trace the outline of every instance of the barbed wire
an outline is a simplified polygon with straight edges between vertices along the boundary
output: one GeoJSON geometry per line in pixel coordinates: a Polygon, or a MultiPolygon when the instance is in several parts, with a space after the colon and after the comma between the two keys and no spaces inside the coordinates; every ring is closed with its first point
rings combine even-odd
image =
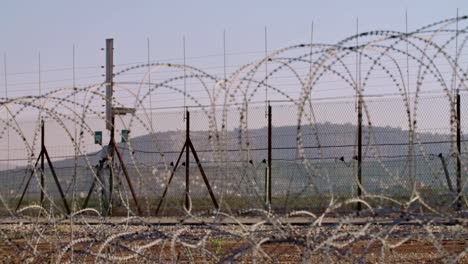
{"type": "MultiPolygon", "coordinates": [[[[286,257],[288,261],[337,262],[405,262],[392,251],[412,243],[430,247],[435,259],[453,263],[466,261],[466,242],[454,248],[446,245],[467,240],[467,146],[464,121],[467,84],[466,52],[468,16],[456,16],[407,33],[389,30],[359,32],[335,44],[304,43],[261,53],[247,53],[239,55],[259,55],[258,59],[243,65],[231,65],[233,72],[220,77],[215,73],[219,66],[199,68],[166,60],[117,64],[113,83],[98,82],[89,86],[48,89],[41,95],[3,98],[0,107],[0,215],[0,258],[6,262],[236,262],[281,262],[286,252],[299,251],[286,257]],[[103,132],[108,121],[103,111],[106,102],[105,85],[115,87],[111,107],[136,110],[127,116],[115,116],[115,134],[103,132]],[[191,136],[185,137],[184,110],[191,111],[191,136]],[[185,148],[191,149],[194,160],[181,159],[185,148]],[[264,116],[270,105],[273,114],[264,116]],[[214,210],[209,203],[215,196],[214,210]],[[113,142],[119,136],[122,143],[113,142]]],[[[42,72],[59,72],[72,70],[68,67],[47,69],[42,72]]],[[[35,73],[19,71],[5,76],[21,76],[35,73]]],[[[75,69],[92,70],[101,68],[92,66],[75,69]]],[[[43,81],[48,84],[69,79],[43,81]]],[[[83,80],[100,76],[86,75],[83,80]]],[[[222,56],[215,54],[198,58],[222,56]]]]}

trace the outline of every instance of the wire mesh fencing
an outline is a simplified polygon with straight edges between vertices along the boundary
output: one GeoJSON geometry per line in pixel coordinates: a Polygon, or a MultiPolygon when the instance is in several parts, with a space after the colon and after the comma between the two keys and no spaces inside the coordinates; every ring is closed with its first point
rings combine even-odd
{"type": "MultiPolygon", "coordinates": [[[[398,211],[400,205],[390,203],[384,199],[394,199],[404,204],[416,191],[430,207],[453,209],[457,194],[457,144],[450,118],[451,106],[444,97],[428,96],[419,99],[419,126],[411,137],[404,111],[400,111],[401,99],[397,97],[370,98],[365,101],[366,113],[362,129],[362,162],[357,161],[358,137],[356,102],[347,100],[312,101],[309,107],[313,109],[314,117],[297,127],[298,104],[280,102],[271,104],[271,145],[269,145],[268,120],[263,105],[250,107],[247,111],[233,107],[209,112],[195,108],[190,110],[191,125],[189,135],[199,161],[195,160],[193,152],[190,148],[188,175],[186,169],[186,113],[182,111],[153,111],[149,115],[154,131],[144,132],[144,122],[138,123],[136,119],[144,120],[144,115],[119,119],[120,128],[131,131],[128,140],[121,135],[118,145],[130,182],[125,177],[122,166],[117,159],[100,167],[107,152],[106,135],[102,144],[94,144],[92,132],[82,139],[80,154],[71,146],[62,145],[61,135],[50,131],[57,130],[57,123],[45,120],[45,143],[61,188],[75,210],[89,206],[102,211],[103,191],[113,178],[114,214],[125,213],[127,209],[135,210],[135,203],[129,189],[129,183],[134,187],[137,201],[141,203],[145,215],[156,215],[156,206],[161,202],[161,215],[179,215],[184,213],[187,175],[189,180],[189,194],[194,211],[209,212],[215,209],[209,193],[210,188],[223,209],[236,214],[242,214],[257,208],[270,209],[282,214],[297,210],[310,210],[318,212],[327,208],[330,199],[345,200],[359,197],[372,204],[382,212],[398,211]],[[357,177],[357,167],[361,165],[361,182],[357,177]],[[271,148],[271,165],[268,164],[268,149],[271,148]],[[356,193],[360,184],[363,194],[356,193]],[[391,118],[386,118],[388,111],[392,111],[391,118]],[[432,111],[422,112],[426,107],[432,111]],[[206,176],[205,182],[200,167],[206,176]],[[162,196],[167,186],[167,195],[162,196]],[[271,169],[271,183],[268,177],[271,169]],[[168,186],[171,173],[173,178],[168,186]]],[[[0,174],[2,196],[5,201],[3,215],[20,207],[18,200],[24,194],[21,206],[39,203],[42,176],[41,161],[38,155],[40,148],[36,147],[34,155],[24,159],[26,150],[18,148],[8,150],[9,166],[5,166],[0,174]]],[[[43,193],[58,211],[63,210],[63,203],[49,164],[45,161],[43,193]]],[[[466,195],[465,150],[461,154],[462,196],[466,195]]],[[[87,117],[88,124],[99,123],[99,117],[87,117]]],[[[354,211],[352,206],[344,206],[342,211],[354,211]]],[[[460,147],[466,148],[463,132],[460,147]]],[[[34,126],[29,121],[22,126],[34,126]]]]}

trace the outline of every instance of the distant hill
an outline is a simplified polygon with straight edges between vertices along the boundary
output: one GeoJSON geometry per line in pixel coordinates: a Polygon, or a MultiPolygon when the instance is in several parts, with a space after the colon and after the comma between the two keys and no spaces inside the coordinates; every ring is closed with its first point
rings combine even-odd
{"type": "MultiPolygon", "coordinates": [[[[354,162],[356,139],[356,125],[323,123],[316,125],[314,129],[309,126],[301,126],[302,142],[305,156],[317,170],[306,169],[299,159],[297,126],[273,127],[273,175],[276,186],[284,186],[275,191],[298,190],[312,184],[328,187],[329,183],[321,179],[326,176],[332,179],[333,188],[346,193],[354,189],[354,162]]],[[[248,131],[232,130],[223,135],[216,135],[206,131],[191,131],[191,138],[213,185],[226,189],[230,186],[243,186],[241,190],[251,192],[253,188],[263,188],[263,177],[266,164],[261,162],[267,158],[267,127],[248,131]]],[[[409,136],[408,132],[399,128],[387,127],[373,127],[370,131],[366,126],[363,130],[363,168],[364,182],[373,188],[388,188],[406,178],[408,163],[407,157],[409,136]],[[369,143],[376,144],[376,148],[369,148],[369,143]]],[[[131,138],[131,144],[134,154],[134,160],[129,156],[129,145],[120,143],[119,145],[131,176],[138,179],[137,175],[143,175],[151,184],[142,188],[156,188],[150,192],[159,192],[166,180],[167,176],[164,171],[164,165],[169,166],[176,161],[185,140],[185,131],[169,131],[131,138]]],[[[443,186],[444,180],[438,154],[443,153],[446,157],[450,151],[450,136],[446,134],[420,133],[417,138],[422,144],[415,144],[415,154],[420,155],[423,151],[430,160],[430,164],[418,156],[417,173],[426,184],[437,184],[443,186]]],[[[88,165],[97,165],[101,155],[97,152],[78,158],[78,191],[87,193],[93,177],[88,165]]],[[[18,193],[29,173],[25,168],[0,171],[0,180],[6,184],[0,188],[1,193],[18,193]]],[[[70,190],[75,159],[55,160],[54,164],[66,191],[70,190]]],[[[448,157],[452,177],[453,164],[448,157]]],[[[199,175],[198,170],[192,169],[194,175],[199,175]]],[[[49,186],[54,184],[49,176],[49,186]]],[[[184,186],[182,181],[174,186],[184,186]]]]}
{"type": "MultiPolygon", "coordinates": [[[[191,131],[192,142],[202,158],[208,161],[213,160],[213,152],[228,150],[228,158],[233,161],[241,159],[240,154],[250,150],[249,159],[256,161],[261,161],[267,157],[267,127],[245,131],[237,130],[230,131],[224,136],[211,134],[207,131],[191,131]]],[[[314,128],[303,126],[300,131],[302,136],[301,140],[305,153],[306,158],[337,158],[352,159],[355,154],[357,141],[356,126],[351,124],[341,124],[323,123],[316,124],[314,128]]],[[[176,161],[185,139],[185,131],[167,131],[131,138],[131,146],[138,161],[146,164],[176,161]]],[[[370,131],[366,126],[363,130],[363,143],[365,158],[373,158],[376,148],[379,156],[384,157],[402,156],[408,154],[409,132],[400,128],[386,127],[373,127],[370,131]],[[368,147],[373,145],[374,152],[368,147]]],[[[294,126],[272,127],[272,138],[273,159],[292,160],[298,158],[298,129],[294,126]]],[[[415,154],[421,153],[438,155],[440,153],[446,154],[450,152],[450,134],[419,133],[415,145],[415,154]]],[[[54,161],[56,167],[67,167],[74,166],[74,159],[54,161]]],[[[100,152],[94,152],[87,155],[89,163],[95,165],[100,158],[100,152]]],[[[128,152],[130,148],[127,144],[119,143],[124,159],[131,162],[128,152]]],[[[79,166],[86,166],[87,162],[82,157],[79,161],[79,166]]],[[[0,164],[1,168],[6,168],[6,164],[0,164]]]]}

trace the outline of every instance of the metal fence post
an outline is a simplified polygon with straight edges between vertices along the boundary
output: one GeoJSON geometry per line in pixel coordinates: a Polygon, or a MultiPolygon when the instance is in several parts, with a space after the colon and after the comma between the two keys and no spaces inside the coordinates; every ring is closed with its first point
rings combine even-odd
{"type": "Polygon", "coordinates": [[[272,197],[272,147],[272,109],[271,105],[268,105],[268,192],[267,190],[268,196],[268,204],[271,205],[272,197]]]}
{"type": "Polygon", "coordinates": [[[461,210],[462,203],[461,190],[461,137],[461,122],[460,124],[461,119],[461,115],[460,106],[461,104],[459,91],[457,89],[457,117],[456,115],[457,121],[456,120],[457,128],[456,134],[457,152],[458,150],[457,157],[456,171],[457,189],[457,210],[461,210]]]}
{"type": "Polygon", "coordinates": [[[185,207],[188,211],[189,207],[189,193],[190,189],[189,182],[189,177],[190,169],[189,171],[190,153],[190,147],[188,143],[190,140],[190,113],[187,109],[186,114],[186,149],[185,172],[186,184],[185,182],[186,187],[185,200],[185,207]]]}
{"type": "MultiPolygon", "coordinates": [[[[357,191],[358,198],[361,198],[362,192],[362,102],[361,95],[359,95],[358,100],[358,148],[357,159],[358,165],[357,178],[358,182],[357,191]]],[[[360,212],[362,208],[362,206],[361,202],[357,202],[357,214],[359,215],[360,212]]]]}

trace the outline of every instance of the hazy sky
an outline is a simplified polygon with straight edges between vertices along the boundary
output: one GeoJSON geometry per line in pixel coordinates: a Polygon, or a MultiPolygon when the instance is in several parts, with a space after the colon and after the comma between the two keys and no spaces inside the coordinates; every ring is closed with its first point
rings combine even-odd
{"type": "MultiPolygon", "coordinates": [[[[110,37],[115,39],[115,63],[120,64],[147,61],[147,38],[151,39],[151,60],[178,58],[182,57],[182,37],[186,36],[188,64],[197,64],[191,57],[222,53],[222,33],[226,30],[227,52],[258,52],[264,50],[264,27],[268,26],[268,45],[270,50],[297,43],[310,41],[311,22],[314,21],[314,37],[317,42],[326,43],[333,43],[354,33],[356,17],[359,17],[360,31],[379,29],[405,30],[405,9],[409,10],[409,30],[446,18],[454,17],[458,7],[460,15],[468,14],[468,0],[452,1],[406,1],[400,0],[384,1],[366,0],[344,1],[247,1],[243,0],[229,1],[128,1],[115,0],[111,1],[17,1],[2,1],[0,12],[0,52],[7,54],[9,91],[10,95],[24,95],[33,89],[37,77],[38,61],[38,53],[41,52],[41,66],[44,72],[42,78],[44,90],[55,88],[70,83],[70,71],[61,72],[47,71],[53,69],[70,68],[72,63],[72,45],[76,48],[76,67],[97,66],[103,65],[104,55],[100,48],[104,47],[104,39],[110,37]],[[13,73],[25,73],[19,76],[13,73]]],[[[101,82],[103,71],[98,68],[77,71],[77,84],[101,82]]],[[[3,91],[3,62],[0,78],[3,91]]]]}
{"type": "MultiPolygon", "coordinates": [[[[100,50],[105,46],[105,39],[111,37],[115,39],[115,64],[119,65],[139,62],[145,63],[147,59],[147,39],[150,38],[151,60],[177,59],[181,63],[182,53],[182,37],[186,37],[187,64],[199,67],[218,67],[223,64],[223,31],[226,31],[226,48],[228,54],[246,54],[241,58],[228,55],[227,64],[233,68],[241,63],[247,63],[263,55],[264,45],[264,27],[268,27],[268,46],[271,50],[295,44],[310,42],[311,25],[314,21],[314,41],[320,43],[334,43],[356,33],[356,18],[359,18],[359,31],[392,29],[405,32],[405,10],[407,10],[410,31],[431,23],[455,16],[458,7],[460,16],[468,15],[468,0],[441,1],[429,0],[406,1],[400,0],[385,1],[367,0],[337,1],[333,0],[311,1],[248,1],[244,0],[228,1],[124,1],[120,0],[78,1],[3,1],[0,5],[0,52],[7,55],[8,87],[9,97],[24,95],[38,95],[38,54],[41,53],[42,85],[43,92],[71,85],[72,47],[76,48],[77,86],[104,82],[104,70],[99,67],[104,64],[104,52],[100,50]],[[208,60],[199,59],[207,55],[217,55],[208,60]]],[[[4,96],[4,65],[0,62],[0,97],[4,96]]],[[[400,108],[403,116],[405,108],[400,108]]],[[[406,124],[397,120],[396,124],[406,124]]]]}

